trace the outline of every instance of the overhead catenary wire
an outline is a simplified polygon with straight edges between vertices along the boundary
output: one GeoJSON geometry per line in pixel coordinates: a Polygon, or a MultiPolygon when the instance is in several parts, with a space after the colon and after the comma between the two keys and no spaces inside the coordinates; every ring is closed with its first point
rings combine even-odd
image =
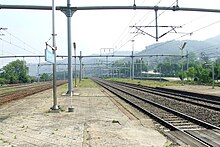
{"type": "MultiPolygon", "coordinates": [[[[148,51],[151,50],[155,49],[159,47],[170,43],[174,41],[182,38],[189,35],[195,34],[197,32],[207,28],[218,23],[220,23],[220,20],[216,20],[218,21],[215,21],[209,24],[194,30],[195,31],[192,31],[189,33],[184,34],[171,40],[164,43],[158,45],[152,48],[148,49],[148,51]]],[[[188,22],[191,23],[191,22],[192,21],[188,22]]],[[[183,24],[186,25],[188,24],[183,24]]]]}
{"type": "MultiPolygon", "coordinates": [[[[200,30],[201,30],[201,28],[196,30],[189,32],[191,33],[183,33],[185,34],[179,37],[175,37],[177,38],[172,39],[169,41],[159,45],[153,48],[150,48],[150,50],[155,49],[159,47],[170,43],[174,41],[182,38],[189,35],[191,36],[191,35],[200,30]]],[[[201,18],[205,18],[203,17],[208,15],[206,14],[201,16],[200,16],[194,19],[189,21],[190,22],[185,23],[182,25],[180,26],[185,26],[190,24],[194,22],[195,21],[196,21],[201,18]]],[[[206,26],[205,28],[209,26],[211,25],[206,26]]]]}
{"type": "MultiPolygon", "coordinates": [[[[10,39],[8,40],[0,38],[0,41],[4,42],[19,49],[33,54],[37,54],[36,52],[32,52],[34,51],[32,50],[37,51],[40,53],[43,53],[41,52],[35,48],[31,46],[22,40],[11,33],[5,30],[4,31],[9,35],[10,39]],[[14,38],[23,44],[25,45],[23,47],[18,45],[18,44],[13,43],[12,39],[11,38],[12,37],[14,38]],[[32,49],[30,50],[29,50],[25,47],[28,46],[30,48],[32,49]]],[[[4,53],[7,53],[11,55],[15,55],[14,52],[10,51],[9,50],[8,48],[6,52],[4,49],[4,53]]],[[[36,61],[39,61],[37,60],[39,59],[35,58],[36,61]]]]}
{"type": "MultiPolygon", "coordinates": [[[[176,3],[176,1],[174,2],[168,7],[166,8],[168,9],[164,10],[157,16],[157,20],[160,16],[162,16],[162,14],[163,14],[176,3]]],[[[156,18],[155,18],[149,23],[147,24],[150,25],[154,22],[156,21],[156,18]]]]}
{"type": "MultiPolygon", "coordinates": [[[[17,45],[12,43],[10,39],[10,41],[5,40],[1,38],[0,39],[1,43],[2,41],[2,46],[3,46],[3,44],[4,42],[8,44],[10,44],[10,45],[15,47],[26,51],[33,54],[33,53],[36,54],[36,53],[30,51],[25,49],[25,47],[21,47],[17,45]]],[[[3,51],[3,47],[1,48],[1,52],[2,56],[5,54],[11,55],[15,55],[16,57],[17,53],[16,55],[14,51],[10,51],[8,47],[8,49],[4,49],[3,51]]],[[[37,61],[37,58],[34,59],[37,61]]]]}
{"type": "MultiPolygon", "coordinates": [[[[182,25],[180,26],[185,26],[190,24],[198,20],[207,16],[209,15],[207,14],[204,15],[203,13],[203,15],[198,17],[194,19],[189,21],[190,22],[185,23],[182,25]]],[[[181,36],[176,38],[177,39],[183,38],[184,37],[188,35],[192,35],[192,33],[194,33],[202,29],[201,27],[199,30],[195,30],[189,33],[182,33],[185,34],[181,36]]],[[[129,42],[129,40],[126,40],[124,44],[122,45],[121,46],[119,49],[129,42]]],[[[166,10],[165,10],[161,13],[160,13],[158,17],[162,15],[166,10]]],[[[155,21],[155,20],[156,19],[152,20],[149,24],[149,25],[155,21]]],[[[175,4],[176,1],[170,5],[170,7],[174,5],[172,4],[175,4]]],[[[135,38],[137,36],[136,34],[135,38]]],[[[141,21],[140,19],[139,22],[141,21]]],[[[214,24],[209,24],[212,25],[214,24]]],[[[137,24],[136,22],[135,24],[137,24]]],[[[207,25],[206,27],[208,27],[207,25]]],[[[134,38],[133,36],[132,38],[134,38]]]]}
{"type": "MultiPolygon", "coordinates": [[[[129,39],[127,39],[127,41],[121,45],[118,49],[118,50],[115,50],[117,51],[122,48],[123,47],[137,36],[138,35],[134,35],[134,36],[129,37],[129,39]]],[[[114,52],[115,52],[116,51],[114,51],[114,52]]]]}
{"type": "MultiPolygon", "coordinates": [[[[142,34],[146,35],[146,34],[156,39],[157,42],[158,40],[158,39],[167,34],[173,31],[177,32],[175,30],[176,27],[174,26],[170,26],[171,28],[172,29],[168,31],[160,36],[158,36],[158,26],[159,28],[158,23],[158,18],[176,3],[176,1],[173,2],[173,3],[158,15],[157,11],[159,10],[155,9],[155,18],[146,26],[140,26],[134,25],[136,26],[131,26],[132,28],[136,28],[137,31],[135,32],[138,34],[142,34]],[[150,27],[150,25],[154,22],[156,22],[155,26],[151,26],[154,27],[156,28],[156,36],[154,36],[144,31],[146,28],[150,27]]],[[[155,6],[155,8],[157,7],[159,6],[155,6]]]]}
{"type": "MultiPolygon", "coordinates": [[[[123,47],[128,43],[129,43],[130,40],[134,39],[137,35],[137,34],[132,36],[131,38],[130,35],[131,37],[130,32],[132,28],[129,27],[130,25],[133,21],[137,14],[137,11],[133,16],[131,20],[130,20],[128,24],[121,35],[120,35],[119,39],[116,40],[113,46],[116,46],[117,48],[115,51],[115,52],[119,50],[123,47]],[[126,37],[127,36],[129,37],[126,37]]],[[[140,20],[139,18],[139,21],[134,24],[136,24],[140,22],[142,18],[143,19],[152,11],[148,11],[140,20]]],[[[159,2],[157,2],[156,6],[158,6],[161,2],[163,0],[159,0],[159,2]]],[[[141,3],[143,4],[145,1],[145,0],[141,3]]]]}
{"type": "Polygon", "coordinates": [[[26,51],[30,53],[37,54],[33,52],[28,50],[23,47],[21,47],[17,45],[12,43],[12,42],[5,40],[1,38],[0,37],[0,41],[1,39],[2,41],[7,43],[13,46],[26,51]]]}
{"type": "MultiPolygon", "coordinates": [[[[120,44],[119,43],[124,41],[124,39],[128,34],[126,33],[129,33],[131,29],[130,27],[129,29],[129,25],[133,22],[134,19],[137,15],[139,11],[135,11],[135,13],[132,17],[128,24],[127,25],[118,38],[119,39],[115,39],[117,40],[113,43],[113,47],[116,47],[117,49],[121,49],[116,46],[120,46],[120,44]]],[[[143,0],[141,4],[142,5],[146,0],[143,0]]],[[[123,46],[122,44],[121,46],[123,46]]],[[[117,51],[116,49],[115,51],[117,51]]]]}
{"type": "MultiPolygon", "coordinates": [[[[21,39],[17,37],[8,31],[6,30],[4,30],[5,32],[19,41],[23,43],[23,44],[36,51],[39,53],[42,53],[42,51],[40,51],[40,50],[33,47],[27,43],[25,42],[21,39]]],[[[36,54],[35,52],[34,54],[36,54]]],[[[11,43],[11,40],[10,41],[11,43]]],[[[26,50],[27,52],[27,49],[26,50]]],[[[32,51],[31,50],[31,52],[32,52],[32,51]]]]}
{"type": "MultiPolygon", "coordinates": [[[[128,37],[130,40],[126,39],[124,42],[126,43],[122,43],[122,44],[119,48],[118,47],[116,51],[117,51],[123,47],[132,39],[129,38],[134,38],[139,34],[137,34],[132,37],[128,37]]],[[[165,11],[169,10],[168,9],[169,8],[173,6],[176,2],[176,0],[168,7],[167,10],[162,11],[158,16],[157,18],[159,18],[165,11]]],[[[158,6],[161,2],[163,0],[161,0],[154,6],[158,6]]],[[[150,23],[147,24],[149,25],[155,21],[155,17],[150,23]]],[[[149,10],[148,12],[145,14],[149,14],[149,10]]],[[[141,21],[142,20],[139,20],[138,23],[141,21]]],[[[143,17],[142,17],[143,19],[145,18],[143,17]]],[[[137,22],[135,23],[136,25],[137,23],[137,22]]],[[[131,28],[130,29],[131,31],[131,28]]]]}
{"type": "MultiPolygon", "coordinates": [[[[148,11],[148,12],[144,14],[141,18],[141,19],[138,20],[135,24],[135,25],[139,24],[139,25],[143,24],[143,23],[148,16],[150,12],[151,13],[153,11],[148,11]]],[[[159,0],[159,2],[154,6],[158,6],[162,1],[163,0],[159,0]]]]}
{"type": "Polygon", "coordinates": [[[3,51],[4,48],[2,38],[0,38],[0,41],[2,41],[1,50],[1,55],[3,55],[3,53],[8,53],[6,54],[12,55],[16,55],[14,53],[8,50],[4,50],[4,52],[3,51]]]}

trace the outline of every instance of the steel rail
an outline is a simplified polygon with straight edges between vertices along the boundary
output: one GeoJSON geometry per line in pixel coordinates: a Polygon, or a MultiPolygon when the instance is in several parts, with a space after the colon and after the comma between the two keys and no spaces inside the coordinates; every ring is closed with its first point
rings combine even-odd
{"type": "Polygon", "coordinates": [[[5,85],[1,86],[0,87],[0,93],[4,91],[5,90],[13,89],[14,90],[18,90],[28,87],[30,88],[31,87],[42,85],[44,85],[48,83],[49,82],[40,82],[38,83],[25,83],[23,84],[24,83],[20,84],[13,85],[15,84],[4,86],[5,85]]]}
{"type": "MultiPolygon", "coordinates": [[[[43,84],[39,84],[41,85],[36,84],[31,86],[26,85],[26,87],[23,87],[23,86],[17,89],[15,89],[15,91],[8,92],[0,94],[0,105],[2,105],[7,102],[18,99],[23,98],[30,95],[43,91],[48,90],[46,89],[51,89],[52,87],[51,83],[50,82],[46,82],[43,84]],[[31,91],[35,88],[36,89],[35,91],[31,91]],[[25,95],[24,93],[25,90],[25,95]]],[[[67,82],[65,81],[59,81],[57,85],[59,86],[64,84],[67,82]]]]}
{"type": "Polygon", "coordinates": [[[47,85],[51,85],[51,81],[46,82],[35,83],[27,84],[23,84],[15,86],[10,87],[0,88],[0,97],[5,96],[10,94],[15,93],[19,91],[26,90],[32,88],[43,86],[47,85]],[[9,90],[13,89],[12,90],[14,91],[7,91],[9,90]],[[6,91],[8,92],[5,92],[6,91]]]}
{"type": "Polygon", "coordinates": [[[176,111],[161,105],[145,99],[141,97],[135,95],[124,90],[117,88],[114,86],[109,85],[105,82],[95,79],[93,79],[94,81],[100,85],[113,93],[127,102],[141,111],[147,114],[152,118],[160,123],[171,130],[172,131],[176,130],[192,138],[202,144],[206,146],[211,146],[210,144],[191,134],[185,131],[178,128],[172,124],[165,120],[150,112],[137,105],[123,97],[123,96],[118,94],[116,91],[117,90],[122,92],[131,96],[142,100],[153,105],[171,113],[176,114],[176,115],[191,121],[206,128],[212,129],[214,128],[218,130],[220,130],[220,128],[211,124],[207,123],[192,117],[184,114],[180,112],[176,111]],[[110,89],[109,87],[113,88],[115,90],[110,89]]]}

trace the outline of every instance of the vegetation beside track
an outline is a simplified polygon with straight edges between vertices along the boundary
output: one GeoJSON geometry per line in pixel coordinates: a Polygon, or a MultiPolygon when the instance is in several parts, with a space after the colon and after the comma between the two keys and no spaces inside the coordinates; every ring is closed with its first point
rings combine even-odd
{"type": "Polygon", "coordinates": [[[0,89],[0,94],[6,93],[5,94],[7,93],[14,92],[17,90],[15,89],[0,89]]]}
{"type": "Polygon", "coordinates": [[[83,79],[83,80],[79,82],[78,87],[83,88],[94,88],[98,87],[98,85],[90,79],[83,79]]]}
{"type": "Polygon", "coordinates": [[[149,80],[133,80],[129,79],[115,78],[109,78],[106,80],[111,80],[116,81],[129,83],[138,84],[146,86],[157,87],[172,86],[181,86],[181,82],[177,81],[162,81],[164,82],[149,80]]]}
{"type": "MultiPolygon", "coordinates": [[[[90,79],[81,79],[83,80],[79,82],[79,80],[77,80],[77,88],[96,88],[99,86],[97,84],[90,79]]],[[[68,84],[68,83],[61,86],[60,87],[60,93],[63,94],[67,92],[68,88],[68,84]]],[[[75,81],[73,81],[73,90],[75,88],[74,85],[75,85],[75,81]]]]}

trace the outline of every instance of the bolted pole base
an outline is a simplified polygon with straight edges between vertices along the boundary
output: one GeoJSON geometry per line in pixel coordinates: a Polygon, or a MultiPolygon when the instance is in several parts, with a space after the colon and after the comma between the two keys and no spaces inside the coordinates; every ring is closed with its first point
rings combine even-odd
{"type": "Polygon", "coordinates": [[[55,107],[51,107],[49,111],[49,113],[60,113],[61,111],[61,107],[59,106],[55,107]]]}
{"type": "Polygon", "coordinates": [[[69,107],[68,110],[68,112],[74,112],[74,108],[73,107],[69,107]]]}

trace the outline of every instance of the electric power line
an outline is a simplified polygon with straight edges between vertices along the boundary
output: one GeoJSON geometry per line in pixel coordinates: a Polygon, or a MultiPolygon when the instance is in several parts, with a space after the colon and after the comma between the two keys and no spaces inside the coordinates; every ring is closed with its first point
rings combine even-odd
{"type": "MultiPolygon", "coordinates": [[[[130,32],[131,28],[129,28],[129,26],[132,22],[138,13],[140,11],[136,11],[132,18],[131,19],[128,24],[122,32],[121,34],[115,42],[114,41],[113,47],[118,46],[115,44],[117,44],[123,41],[123,39],[128,35],[124,33],[129,32],[130,32]]],[[[143,4],[146,0],[143,0],[142,3],[143,4]]]]}
{"type": "Polygon", "coordinates": [[[1,39],[2,41],[7,43],[18,48],[26,51],[30,53],[37,54],[33,52],[28,50],[23,47],[21,47],[8,41],[1,38],[0,37],[0,41],[1,39]]]}
{"type": "MultiPolygon", "coordinates": [[[[133,16],[131,20],[130,20],[128,24],[121,35],[120,35],[119,39],[116,40],[113,46],[121,46],[116,48],[118,49],[114,51],[117,51],[127,44],[130,40],[135,38],[137,35],[135,35],[132,37],[131,38],[130,35],[131,34],[125,34],[125,33],[128,29],[128,32],[126,33],[130,33],[131,28],[129,26],[132,22],[136,16],[137,15],[137,11],[133,16]],[[121,45],[119,44],[120,42],[124,42],[126,43],[121,43],[121,45]],[[125,36],[129,36],[130,37],[127,37],[125,36]],[[125,37],[126,37],[126,39],[124,39],[125,37]],[[118,44],[120,45],[115,45],[118,44]],[[120,39],[121,38],[123,39],[120,39]],[[118,41],[119,40],[121,41],[118,41]]],[[[144,16],[144,17],[141,18],[138,22],[140,22],[142,18],[143,20],[147,15],[148,14],[152,11],[148,11],[144,16]]],[[[162,0],[158,0],[160,1],[156,4],[156,6],[160,4],[162,0]]],[[[143,4],[145,1],[145,0],[141,3],[143,4]]],[[[137,21],[136,23],[134,24],[137,24],[137,21]]]]}
{"type": "MultiPolygon", "coordinates": [[[[13,37],[24,44],[25,45],[34,50],[40,52],[38,53],[42,53],[43,52],[39,51],[40,50],[33,47],[19,38],[14,35],[6,30],[4,30],[5,32],[9,34],[9,35],[13,37]]],[[[27,51],[26,48],[25,50],[27,51]]],[[[36,54],[35,52],[34,54],[36,54]]],[[[32,53],[33,53],[33,52],[32,51],[32,53]]]]}
{"type": "Polygon", "coordinates": [[[159,45],[149,49],[151,50],[159,47],[170,43],[176,40],[184,37],[188,35],[194,34],[194,33],[202,30],[207,28],[208,27],[209,27],[216,24],[220,22],[220,20],[216,21],[212,23],[207,25],[195,30],[190,33],[185,34],[172,40],[159,45]]]}

